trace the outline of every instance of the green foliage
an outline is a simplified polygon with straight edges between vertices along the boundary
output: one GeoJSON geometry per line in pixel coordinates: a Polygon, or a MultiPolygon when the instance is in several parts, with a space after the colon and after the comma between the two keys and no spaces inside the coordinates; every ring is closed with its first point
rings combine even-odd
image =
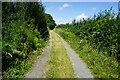
{"type": "Polygon", "coordinates": [[[2,53],[3,65],[2,63],[3,73],[4,71],[3,76],[5,78],[18,78],[24,74],[26,70],[24,70],[29,67],[24,67],[26,68],[24,69],[22,69],[25,65],[23,64],[26,64],[28,66],[30,65],[24,60],[28,59],[29,55],[31,55],[30,53],[34,51],[34,50],[38,50],[44,47],[45,46],[45,42],[48,38],[49,40],[49,35],[47,27],[47,23],[46,22],[44,8],[42,4],[41,3],[33,2],[32,3],[26,2],[3,2],[2,5],[2,14],[3,12],[2,19],[2,53]]]}
{"type": "Polygon", "coordinates": [[[99,13],[92,18],[85,19],[81,20],[78,22],[74,20],[71,24],[62,24],[57,26],[56,28],[57,28],[56,32],[60,34],[71,46],[79,55],[88,65],[88,66],[92,71],[95,77],[98,78],[118,78],[119,72],[119,66],[118,68],[120,57],[120,51],[119,49],[120,45],[118,44],[120,35],[120,28],[119,30],[120,23],[120,19],[117,14],[112,11],[112,7],[110,10],[107,10],[99,12],[99,13]]]}
{"type": "Polygon", "coordinates": [[[59,36],[54,32],[50,31],[50,33],[52,36],[52,42],[50,43],[52,43],[50,52],[51,52],[50,58],[48,62],[48,69],[46,73],[46,77],[49,78],[63,78],[61,79],[66,78],[73,78],[74,76],[74,71],[70,60],[68,54],[67,56],[67,52],[64,46],[64,45],[61,40],[59,36]],[[66,74],[68,75],[65,75],[66,74]]]}
{"type": "Polygon", "coordinates": [[[88,43],[90,42],[86,42],[89,40],[85,40],[83,37],[82,39],[78,36],[73,33],[67,31],[62,29],[63,30],[57,29],[55,29],[56,32],[67,41],[70,45],[78,54],[87,64],[87,65],[91,70],[94,75],[95,78],[118,78],[119,73],[118,69],[119,71],[118,66],[119,68],[119,63],[116,59],[116,58],[108,56],[109,55],[102,54],[102,52],[98,52],[98,50],[96,50],[89,45],[92,45],[88,43]]]}
{"type": "Polygon", "coordinates": [[[88,41],[94,49],[97,49],[99,53],[100,52],[107,53],[107,55],[117,57],[117,59],[120,59],[119,57],[120,57],[119,55],[120,51],[118,48],[120,47],[118,44],[119,40],[118,37],[120,37],[120,32],[119,34],[120,30],[118,27],[120,24],[120,18],[115,16],[117,16],[117,14],[112,11],[112,7],[110,10],[107,10],[99,12],[96,16],[95,14],[94,17],[90,19],[91,18],[89,18],[85,20],[84,19],[79,21],[80,22],[76,22],[75,20],[70,24],[62,24],[57,26],[57,28],[63,29],[63,30],[71,32],[78,36],[79,36],[80,39],[84,39],[88,41]]]}
{"type": "Polygon", "coordinates": [[[53,17],[49,14],[45,14],[47,25],[49,28],[49,29],[53,30],[55,28],[56,24],[54,20],[53,21],[53,17]]]}
{"type": "Polygon", "coordinates": [[[19,78],[22,78],[24,74],[29,68],[32,64],[32,62],[26,61],[22,62],[17,59],[16,61],[12,62],[12,64],[10,65],[15,65],[17,67],[11,66],[10,68],[8,72],[4,72],[4,74],[3,78],[13,78],[15,80],[19,78]],[[18,65],[19,65],[19,66],[18,67],[18,65]],[[22,67],[21,68],[21,66],[22,66],[22,67]]]}

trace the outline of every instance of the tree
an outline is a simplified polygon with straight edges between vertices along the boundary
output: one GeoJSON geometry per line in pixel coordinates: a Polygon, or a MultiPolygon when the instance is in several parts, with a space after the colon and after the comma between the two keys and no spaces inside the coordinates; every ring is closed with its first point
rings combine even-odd
{"type": "Polygon", "coordinates": [[[47,25],[49,28],[49,29],[53,30],[54,29],[56,25],[55,21],[54,21],[52,16],[51,15],[46,13],[45,15],[46,19],[47,25]]]}

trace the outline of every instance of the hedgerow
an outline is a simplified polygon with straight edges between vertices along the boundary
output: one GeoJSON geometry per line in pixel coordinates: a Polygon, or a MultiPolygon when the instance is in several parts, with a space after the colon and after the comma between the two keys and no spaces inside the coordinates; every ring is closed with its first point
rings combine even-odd
{"type": "Polygon", "coordinates": [[[63,24],[57,25],[56,29],[55,27],[55,32],[56,32],[69,43],[69,44],[76,52],[81,57],[83,61],[87,63],[88,68],[91,69],[92,73],[93,74],[95,78],[105,79],[106,78],[112,79],[113,78],[118,78],[119,76],[119,69],[120,51],[119,49],[120,45],[118,44],[120,40],[119,41],[120,33],[120,28],[119,30],[120,22],[120,18],[119,14],[114,13],[112,10],[112,9],[108,10],[107,10],[99,12],[99,13],[92,18],[85,19],[78,21],[78,22],[74,20],[71,24],[67,23],[68,24],[63,24]]]}
{"type": "MultiPolygon", "coordinates": [[[[26,61],[31,54],[36,50],[38,50],[44,47],[46,43],[46,42],[49,38],[49,33],[47,28],[47,24],[46,22],[44,8],[42,4],[42,3],[35,2],[29,3],[31,2],[3,2],[2,5],[2,65],[3,77],[6,78],[18,78],[23,75],[28,68],[31,64],[30,62],[26,61]]],[[[39,52],[38,54],[40,54],[39,52]]]]}
{"type": "Polygon", "coordinates": [[[120,51],[119,48],[120,46],[118,44],[119,40],[118,38],[120,37],[119,33],[120,35],[120,29],[118,28],[120,25],[120,18],[118,14],[113,12],[111,7],[111,9],[99,12],[98,14],[91,18],[85,19],[78,21],[78,22],[74,20],[71,24],[62,24],[57,26],[57,28],[60,28],[73,33],[79,37],[79,38],[87,40],[91,45],[94,49],[96,49],[100,52],[104,52],[102,53],[106,54],[110,56],[113,56],[117,58],[119,61],[120,53],[119,55],[120,51]]]}

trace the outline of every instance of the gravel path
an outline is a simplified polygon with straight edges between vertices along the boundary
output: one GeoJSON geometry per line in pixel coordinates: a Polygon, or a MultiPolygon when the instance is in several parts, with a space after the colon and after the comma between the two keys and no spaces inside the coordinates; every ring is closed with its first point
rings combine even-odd
{"type": "MultiPolygon", "coordinates": [[[[50,42],[49,46],[47,46],[43,52],[43,54],[39,56],[29,71],[25,74],[25,78],[41,78],[43,75],[44,79],[46,77],[45,73],[47,70],[47,64],[48,66],[47,62],[50,56],[50,51],[51,43],[52,39],[50,35],[50,42]]],[[[66,42],[58,35],[61,39],[63,44],[64,44],[65,47],[69,57],[70,57],[70,59],[72,63],[72,65],[76,75],[75,78],[93,78],[93,76],[90,71],[87,67],[86,65],[81,59],[78,55],[78,54],[75,53],[75,51],[73,51],[71,47],[66,43],[68,42],[66,42]]]]}
{"type": "Polygon", "coordinates": [[[51,42],[51,38],[50,40],[50,44],[44,49],[43,53],[39,56],[38,57],[37,59],[30,69],[25,75],[25,78],[41,78],[45,76],[45,73],[47,69],[47,62],[50,56],[50,50],[51,42]]]}
{"type": "MultiPolygon", "coordinates": [[[[72,63],[72,65],[76,75],[76,78],[93,78],[93,74],[92,76],[91,72],[87,67],[87,66],[81,59],[78,55],[78,54],[74,52],[76,51],[73,51],[71,47],[68,45],[66,41],[65,41],[61,38],[62,41],[65,47],[69,57],[70,57],[70,59],[72,63]]],[[[60,37],[59,34],[58,36],[60,37]]]]}

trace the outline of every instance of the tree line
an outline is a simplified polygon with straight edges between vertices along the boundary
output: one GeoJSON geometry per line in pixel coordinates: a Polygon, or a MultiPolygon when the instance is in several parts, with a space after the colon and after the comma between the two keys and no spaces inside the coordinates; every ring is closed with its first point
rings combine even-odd
{"type": "MultiPolygon", "coordinates": [[[[5,71],[9,71],[10,68],[19,65],[17,61],[22,61],[26,60],[31,52],[35,50],[39,50],[41,48],[45,47],[46,44],[45,44],[49,39],[49,32],[48,30],[55,27],[55,22],[50,14],[46,14],[45,11],[45,9],[42,3],[40,2],[3,2],[2,5],[2,68],[3,72],[5,71]],[[48,23],[49,18],[53,21],[50,21],[48,23]],[[48,16],[50,17],[47,17],[48,16]],[[49,25],[50,24],[52,25],[49,25]]],[[[12,74],[8,76],[12,76],[12,74]]]]}

